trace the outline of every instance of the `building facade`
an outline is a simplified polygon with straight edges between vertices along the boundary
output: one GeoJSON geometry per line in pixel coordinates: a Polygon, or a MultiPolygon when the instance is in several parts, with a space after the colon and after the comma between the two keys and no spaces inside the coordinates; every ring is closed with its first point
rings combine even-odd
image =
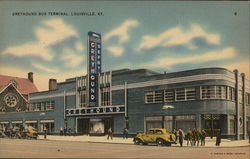
{"type": "MultiPolygon", "coordinates": [[[[13,113],[18,112],[22,112],[26,110],[28,106],[28,95],[29,93],[33,93],[38,91],[34,83],[33,82],[33,74],[34,73],[30,72],[28,74],[28,78],[12,77],[13,76],[0,75],[0,113],[5,114],[13,113]]],[[[10,124],[9,121],[3,121],[1,122],[0,123],[3,128],[4,128],[10,124]]],[[[12,122],[12,126],[20,126],[22,123],[22,121],[14,121],[16,122],[12,122]]]]}
{"type": "Polygon", "coordinates": [[[54,80],[50,80],[50,90],[48,91],[33,93],[29,94],[28,100],[29,104],[28,108],[24,111],[8,113],[3,111],[0,117],[0,123],[9,123],[9,126],[18,121],[22,121],[23,125],[30,123],[41,132],[46,128],[51,133],[59,133],[60,129],[66,128],[78,134],[84,134],[97,135],[106,134],[110,126],[113,130],[114,134],[122,134],[124,128],[127,127],[130,134],[135,134],[139,131],[145,131],[150,128],[155,127],[163,127],[171,130],[181,128],[186,131],[191,128],[205,129],[209,135],[214,136],[219,129],[222,131],[222,136],[227,138],[242,139],[246,139],[248,130],[250,132],[250,85],[244,74],[240,73],[236,70],[232,72],[223,68],[203,68],[178,72],[162,74],[145,69],[132,70],[128,69],[118,70],[100,73],[98,77],[99,106],[88,106],[87,101],[87,77],[84,76],[68,79],[64,82],[58,83],[54,80]],[[170,109],[165,109],[167,105],[171,105],[170,109]]]}

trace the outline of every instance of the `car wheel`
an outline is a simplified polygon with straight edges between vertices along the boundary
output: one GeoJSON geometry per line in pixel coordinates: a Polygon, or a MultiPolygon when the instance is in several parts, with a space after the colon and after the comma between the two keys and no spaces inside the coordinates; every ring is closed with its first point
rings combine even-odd
{"type": "Polygon", "coordinates": [[[158,139],[157,138],[156,143],[158,146],[163,146],[164,144],[164,140],[162,139],[158,139]]]}
{"type": "Polygon", "coordinates": [[[134,140],[134,144],[139,145],[143,142],[138,138],[135,138],[134,140]]]}

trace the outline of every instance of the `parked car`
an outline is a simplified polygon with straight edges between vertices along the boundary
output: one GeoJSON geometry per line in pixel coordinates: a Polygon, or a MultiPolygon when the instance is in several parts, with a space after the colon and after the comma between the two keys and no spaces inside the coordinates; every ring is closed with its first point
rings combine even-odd
{"type": "Polygon", "coordinates": [[[38,137],[38,133],[35,128],[34,128],[30,126],[25,128],[24,128],[19,131],[16,132],[14,137],[16,138],[23,139],[37,139],[38,137]]]}
{"type": "Polygon", "coordinates": [[[38,137],[38,133],[36,129],[30,126],[26,128],[26,134],[28,138],[37,139],[38,137]]]}
{"type": "Polygon", "coordinates": [[[142,144],[145,145],[149,143],[155,143],[160,146],[164,146],[164,145],[168,146],[172,146],[170,145],[177,142],[175,142],[176,137],[172,132],[166,129],[160,128],[151,128],[145,133],[138,133],[134,138],[134,143],[138,145],[142,144]]]}

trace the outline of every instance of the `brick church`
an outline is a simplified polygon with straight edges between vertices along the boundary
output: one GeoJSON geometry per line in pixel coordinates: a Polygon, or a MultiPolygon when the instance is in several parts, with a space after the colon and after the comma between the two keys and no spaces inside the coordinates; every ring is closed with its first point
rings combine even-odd
{"type": "Polygon", "coordinates": [[[0,112],[12,112],[25,111],[27,108],[28,98],[28,94],[31,93],[37,92],[38,90],[33,81],[33,73],[31,72],[28,73],[28,78],[13,77],[13,76],[0,75],[0,112]]]}

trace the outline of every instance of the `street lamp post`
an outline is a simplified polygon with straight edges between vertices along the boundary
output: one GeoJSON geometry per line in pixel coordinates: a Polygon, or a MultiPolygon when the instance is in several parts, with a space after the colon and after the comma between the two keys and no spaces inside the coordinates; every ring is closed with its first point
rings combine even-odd
{"type": "MultiPolygon", "coordinates": [[[[169,116],[170,115],[169,112],[170,109],[174,109],[175,107],[171,105],[163,105],[162,110],[167,110],[167,115],[169,116]]],[[[163,113],[162,120],[162,128],[164,128],[164,115],[163,113]]]]}

